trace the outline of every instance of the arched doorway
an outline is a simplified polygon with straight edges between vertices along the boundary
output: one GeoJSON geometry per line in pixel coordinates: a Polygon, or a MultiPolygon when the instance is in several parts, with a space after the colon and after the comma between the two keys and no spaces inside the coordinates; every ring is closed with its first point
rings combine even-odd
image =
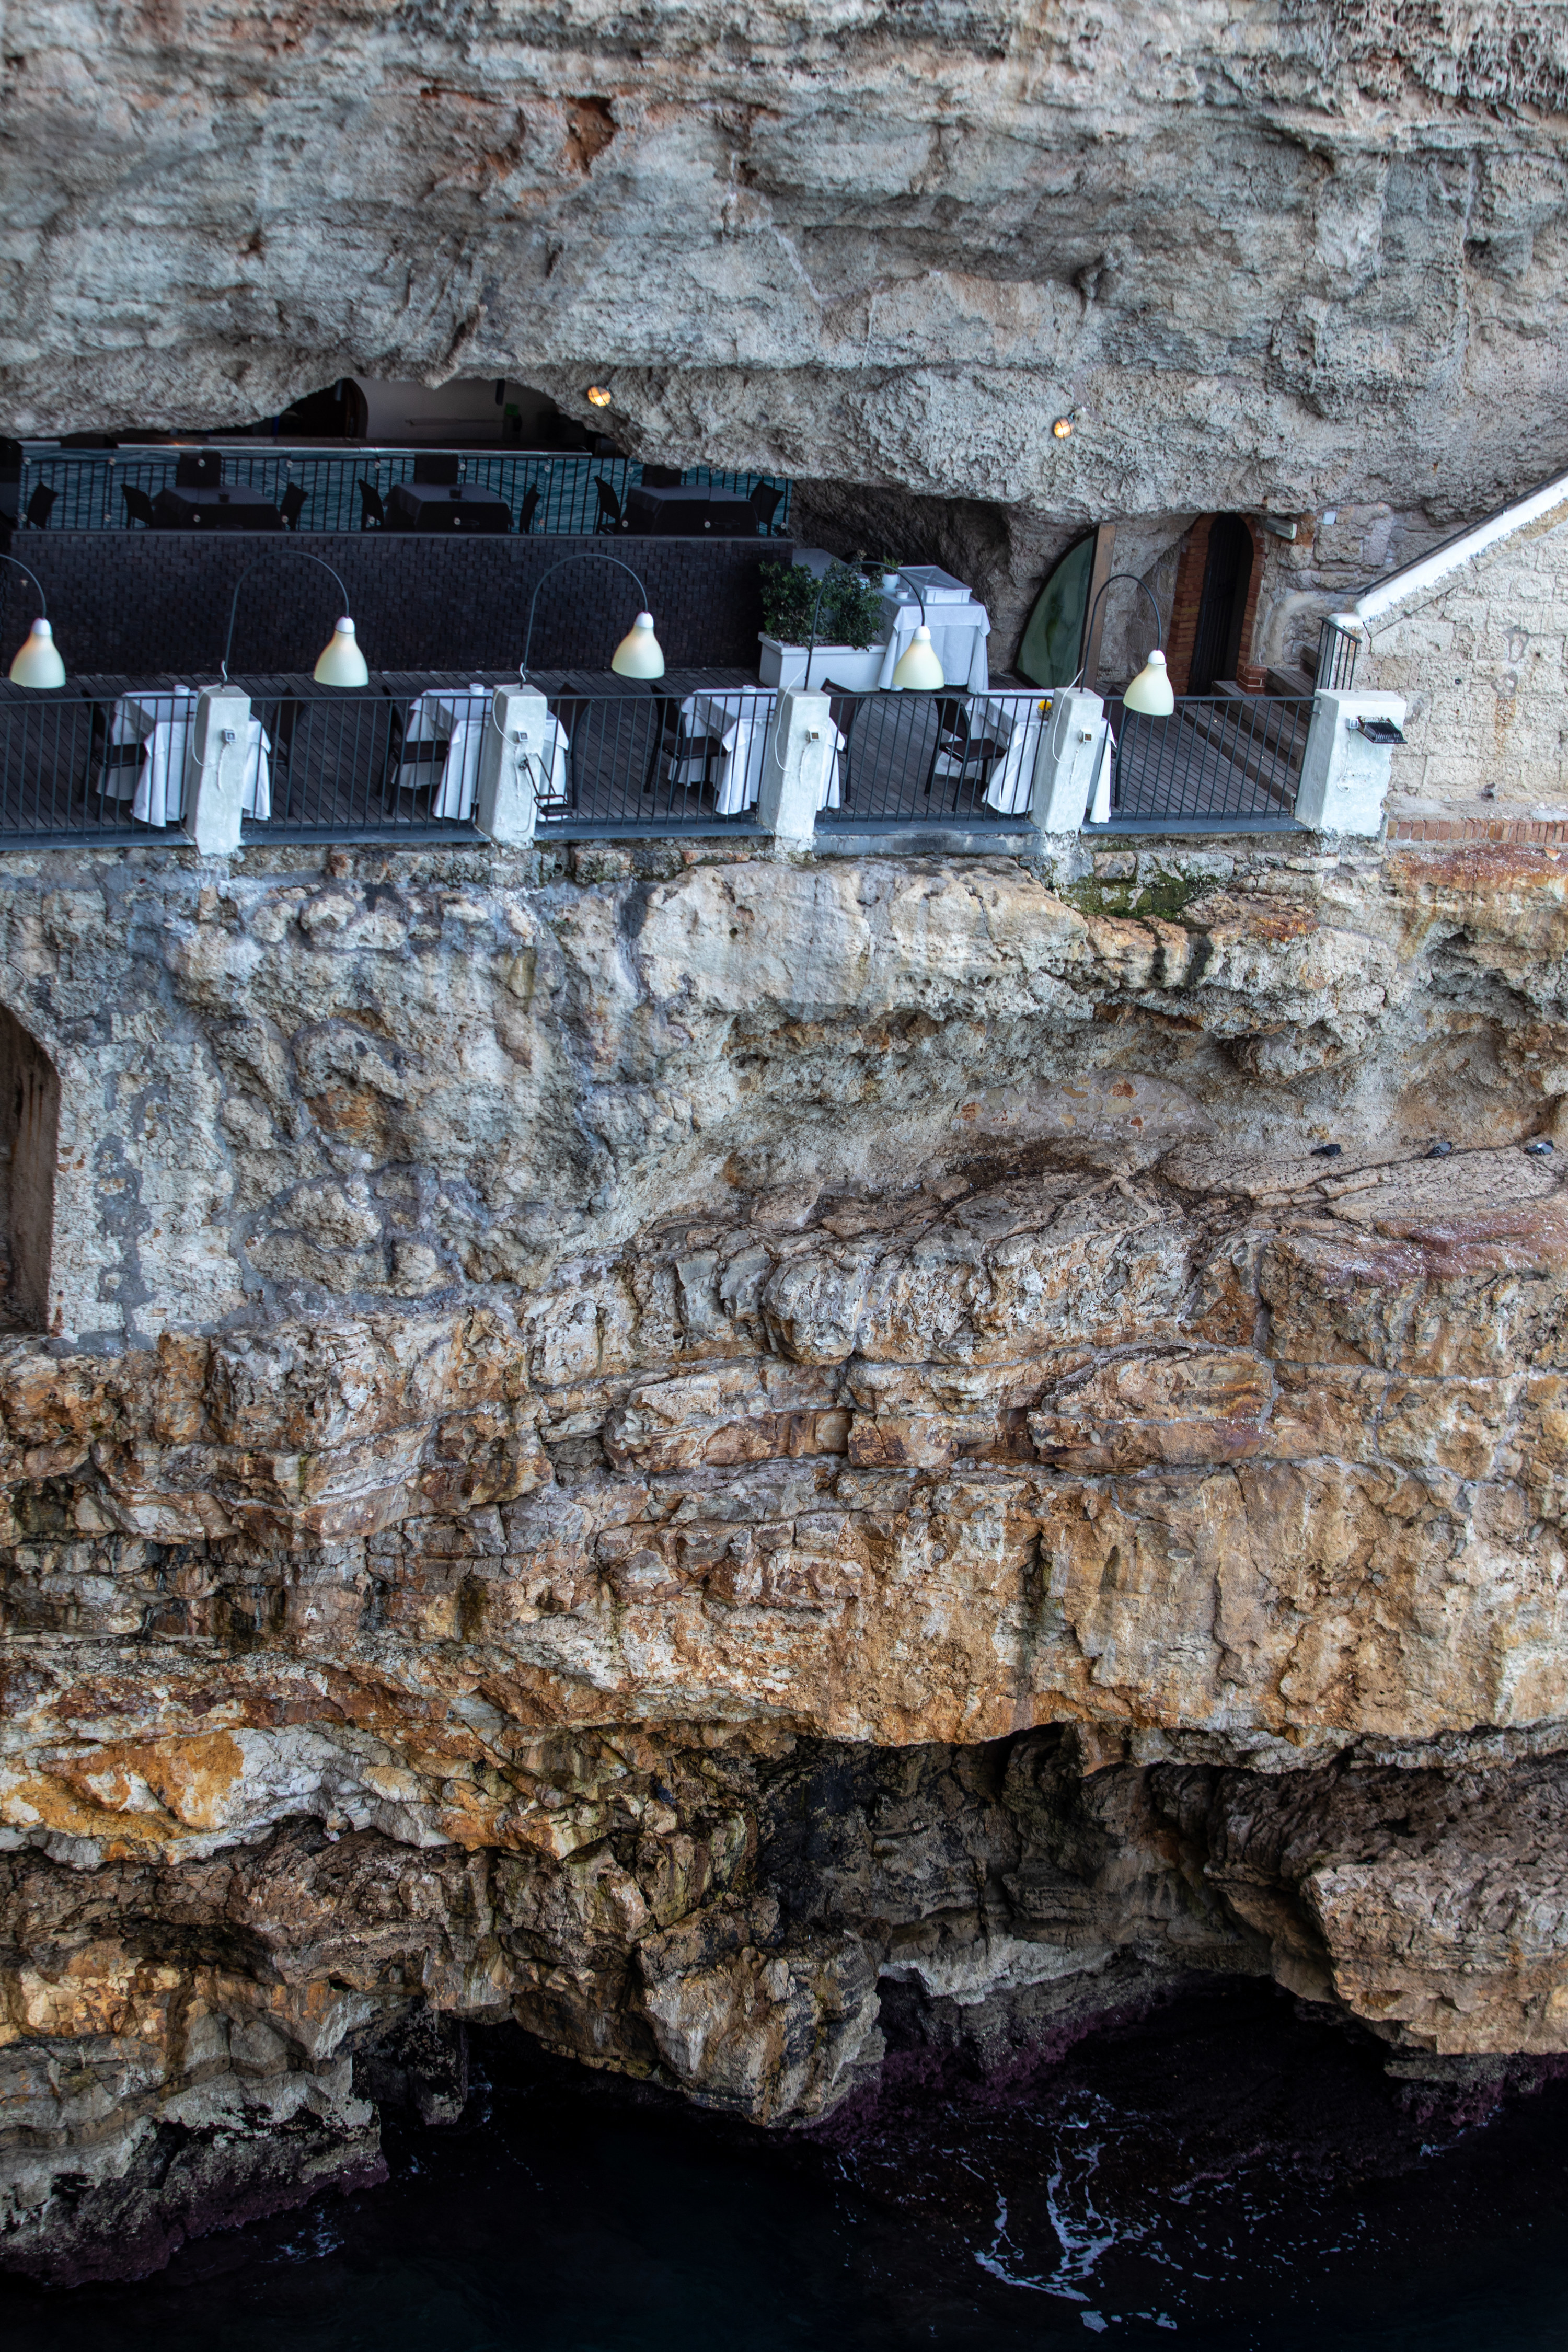
{"type": "Polygon", "coordinates": [[[1205,562],[1185,691],[1193,695],[1213,695],[1217,681],[1234,679],[1241,652],[1241,638],[1252,577],[1254,553],[1252,535],[1245,520],[1237,514],[1216,514],[1209,522],[1205,562]]]}
{"type": "Polygon", "coordinates": [[[0,1236],[5,1254],[0,1308],[11,1327],[43,1331],[48,1327],[55,1179],[58,1150],[59,1086],[55,1067],[37,1042],[8,1012],[0,1007],[0,1185],[4,1193],[0,1236]]]}

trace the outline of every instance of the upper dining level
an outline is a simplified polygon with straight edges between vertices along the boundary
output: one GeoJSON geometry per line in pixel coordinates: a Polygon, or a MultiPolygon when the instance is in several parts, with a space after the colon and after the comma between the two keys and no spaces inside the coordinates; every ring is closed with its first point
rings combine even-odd
{"type": "Polygon", "coordinates": [[[615,456],[461,447],[270,446],[238,440],[227,443],[75,448],[54,443],[0,443],[0,525],[32,542],[45,532],[184,531],[337,533],[348,531],[571,537],[586,536],[783,537],[788,530],[793,487],[786,478],[694,467],[679,469],[615,456]]]}

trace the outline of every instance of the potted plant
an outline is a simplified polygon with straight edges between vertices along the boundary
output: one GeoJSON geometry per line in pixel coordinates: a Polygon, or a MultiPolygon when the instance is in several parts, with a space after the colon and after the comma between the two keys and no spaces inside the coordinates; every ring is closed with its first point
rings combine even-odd
{"type": "Polygon", "coordinates": [[[760,635],[762,683],[777,687],[795,687],[806,682],[808,655],[811,687],[833,684],[857,691],[875,688],[884,653],[882,601],[877,590],[847,564],[835,562],[821,582],[803,566],[763,564],[760,577],[764,629],[760,635]]]}

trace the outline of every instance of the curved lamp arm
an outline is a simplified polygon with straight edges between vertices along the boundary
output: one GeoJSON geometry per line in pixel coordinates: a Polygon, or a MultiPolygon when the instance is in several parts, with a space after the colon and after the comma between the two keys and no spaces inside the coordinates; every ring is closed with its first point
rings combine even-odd
{"type": "MultiPolygon", "coordinates": [[[[1157,646],[1163,626],[1156,600],[1140,576],[1128,573],[1115,573],[1108,576],[1098,592],[1091,607],[1084,641],[1086,648],[1092,643],[1095,615],[1110,585],[1120,582],[1127,582],[1138,588],[1150,604],[1155,621],[1155,641],[1157,646]]],[[[1084,668],[1082,665],[1072,683],[1073,687],[1079,685],[1084,675],[1084,668]]]]}
{"type": "Polygon", "coordinates": [[[4,562],[23,572],[32,583],[38,594],[40,617],[47,618],[47,604],[42,585],[31,570],[17,559],[8,555],[0,555],[0,562],[4,562]]]}
{"type": "Polygon", "coordinates": [[[548,568],[537,583],[531,601],[528,625],[522,659],[520,665],[520,676],[526,677],[538,597],[545,583],[558,571],[573,563],[586,561],[610,563],[626,572],[637,586],[640,601],[639,610],[646,611],[648,606],[647,592],[638,575],[620,560],[596,551],[585,551],[561,560],[548,568]]]}
{"type": "Polygon", "coordinates": [[[254,572],[278,554],[291,560],[306,560],[326,571],[337,585],[342,601],[342,611],[347,614],[349,601],[346,586],[331,566],[301,548],[272,550],[268,556],[259,557],[245,569],[237,582],[232,600],[220,674],[224,681],[227,681],[227,664],[231,650],[239,595],[244,583],[254,572]]]}
{"type": "MultiPolygon", "coordinates": [[[[809,691],[811,665],[816,640],[816,630],[822,595],[827,583],[828,573],[824,573],[819,583],[814,604],[807,646],[807,657],[802,691],[809,691]]],[[[917,585],[906,572],[900,568],[894,576],[908,581],[920,607],[921,625],[927,625],[927,616],[923,598],[917,585]]]]}

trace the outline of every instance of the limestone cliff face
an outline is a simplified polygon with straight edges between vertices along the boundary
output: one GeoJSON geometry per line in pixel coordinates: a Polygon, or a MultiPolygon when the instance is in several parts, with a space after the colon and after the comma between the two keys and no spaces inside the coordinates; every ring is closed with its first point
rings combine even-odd
{"type": "Polygon", "coordinates": [[[1568,1213],[1542,1138],[1568,1089],[1563,861],[1508,851],[1391,857],[1266,843],[1063,866],[578,850],[571,870],[502,853],[252,853],[220,873],[192,857],[60,854],[3,877],[9,1003],[60,1073],[53,1337],[5,1342],[4,1991],[7,2258],[55,2276],[158,2261],[181,2232],[376,2167],[376,2103],[460,2104],[462,2021],[515,2017],[553,2046],[775,2125],[823,2114],[877,2067],[883,1987],[985,2058],[1194,1969],[1266,1973],[1382,2035],[1405,2068],[1568,2049],[1562,1850],[1568,1750],[1568,1213]]]}
{"type": "Polygon", "coordinates": [[[651,454],[1025,505],[1068,520],[1275,504],[1290,510],[1373,499],[1472,513],[1568,461],[1555,388],[1562,373],[1564,61],[1561,12],[1534,1],[1408,0],[1185,0],[1175,9],[858,5],[831,11],[610,5],[377,13],[316,5],[279,16],[206,8],[66,12],[51,0],[23,0],[7,15],[8,245],[2,383],[6,427],[240,421],[342,373],[521,375],[584,416],[587,383],[608,380],[616,430],[651,454]],[[1078,407],[1079,432],[1056,442],[1051,420],[1078,407]]]}

